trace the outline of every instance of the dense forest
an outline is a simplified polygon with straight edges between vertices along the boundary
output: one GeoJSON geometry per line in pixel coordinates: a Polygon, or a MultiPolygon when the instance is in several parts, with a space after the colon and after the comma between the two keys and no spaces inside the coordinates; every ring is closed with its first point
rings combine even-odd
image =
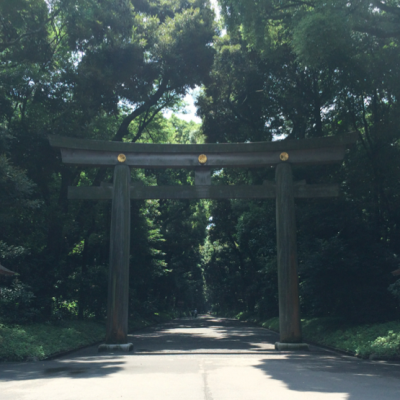
{"type": "MultiPolygon", "coordinates": [[[[400,281],[390,273],[399,268],[400,231],[400,0],[362,0],[218,0],[221,18],[217,19],[209,0],[1,0],[0,5],[0,264],[18,274],[10,277],[0,276],[0,319],[17,323],[75,318],[105,318],[111,204],[107,201],[75,201],[67,199],[67,186],[95,186],[112,181],[112,170],[63,165],[59,151],[50,147],[48,136],[57,135],[79,138],[145,143],[232,143],[311,138],[357,132],[359,140],[340,165],[295,167],[294,178],[312,183],[341,183],[340,197],[333,199],[296,199],[301,314],[310,317],[338,317],[360,322],[396,319],[400,314],[400,281]],[[198,86],[197,113],[203,123],[186,122],[173,115],[184,108],[183,97],[198,86]]],[[[196,307],[202,312],[211,309],[222,314],[244,312],[265,317],[278,316],[275,213],[275,201],[149,200],[131,202],[130,316],[147,316],[162,311],[186,312],[196,307]]],[[[193,171],[132,169],[132,180],[147,185],[194,185],[193,171]]],[[[222,169],[213,172],[212,184],[258,184],[274,179],[274,168],[256,169],[222,169]]]]}

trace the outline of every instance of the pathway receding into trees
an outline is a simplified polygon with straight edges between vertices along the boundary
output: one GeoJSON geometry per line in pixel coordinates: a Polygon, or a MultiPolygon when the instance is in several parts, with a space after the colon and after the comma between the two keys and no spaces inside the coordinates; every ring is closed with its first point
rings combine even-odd
{"type": "Polygon", "coordinates": [[[268,330],[231,320],[203,316],[196,319],[182,319],[137,332],[129,337],[135,346],[135,352],[130,354],[116,353],[97,353],[97,345],[54,360],[34,363],[10,363],[0,364],[0,386],[1,400],[100,400],[127,399],[150,400],[228,400],[305,399],[309,400],[340,399],[358,400],[381,399],[398,399],[400,384],[400,363],[367,361],[341,355],[311,346],[311,352],[279,352],[274,350],[274,342],[278,340],[278,335],[268,330]]]}

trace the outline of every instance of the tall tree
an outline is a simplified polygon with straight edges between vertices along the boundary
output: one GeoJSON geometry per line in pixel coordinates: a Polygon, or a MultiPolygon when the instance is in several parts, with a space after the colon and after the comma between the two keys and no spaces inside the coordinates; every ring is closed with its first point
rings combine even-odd
{"type": "MultiPolygon", "coordinates": [[[[296,179],[305,179],[310,183],[344,181],[341,198],[327,202],[303,201],[297,203],[301,295],[304,311],[310,315],[345,315],[351,319],[394,316],[395,306],[386,289],[392,279],[389,273],[395,266],[399,250],[397,201],[399,193],[398,182],[399,161],[398,84],[399,80],[398,11],[399,2],[367,1],[284,1],[266,0],[254,2],[243,0],[221,0],[222,12],[228,33],[215,44],[217,52],[211,77],[198,101],[207,140],[223,142],[252,141],[278,139],[279,135],[291,139],[340,134],[350,131],[359,131],[359,142],[340,169],[328,166],[310,169],[298,168],[294,171],[296,179]]],[[[251,224],[239,224],[226,228],[221,220],[215,219],[215,230],[220,223],[218,249],[224,243],[228,246],[227,234],[246,237],[255,236],[251,224]],[[247,231],[240,233],[244,225],[247,231]]],[[[230,183],[259,182],[272,177],[270,171],[249,171],[245,173],[226,170],[218,173],[227,176],[230,183]]],[[[240,265],[245,250],[244,242],[237,241],[236,264],[240,265]]],[[[250,211],[255,205],[248,204],[242,212],[243,221],[251,220],[250,211]]],[[[265,241],[273,245],[274,232],[266,233],[265,241]]]]}
{"type": "MultiPolygon", "coordinates": [[[[12,229],[0,229],[0,239],[12,245],[25,244],[30,250],[30,255],[20,259],[16,267],[24,281],[29,281],[35,291],[37,305],[50,315],[54,306],[54,299],[63,299],[75,292],[83,293],[90,285],[90,277],[105,263],[106,253],[103,249],[107,236],[107,208],[100,204],[70,204],[67,199],[67,185],[96,184],[112,178],[107,171],[67,167],[61,164],[59,155],[48,144],[47,136],[53,134],[92,139],[136,141],[151,134],[157,140],[164,140],[167,136],[154,134],[155,127],[161,122],[161,110],[179,108],[180,100],[189,89],[206,81],[213,57],[214,15],[207,0],[142,1],[50,0],[19,0],[2,2],[0,8],[0,118],[11,139],[7,138],[8,164],[27,171],[27,177],[36,185],[32,190],[32,199],[41,203],[42,207],[25,215],[20,214],[13,220],[12,229]]],[[[133,207],[135,217],[145,230],[151,231],[151,221],[142,218],[143,206],[133,207]]],[[[151,254],[150,233],[145,256],[151,254]]],[[[85,308],[85,299],[80,297],[80,304],[85,308]]],[[[153,257],[155,268],[157,263],[158,255],[153,257]]],[[[80,315],[85,314],[81,306],[80,315]]]]}

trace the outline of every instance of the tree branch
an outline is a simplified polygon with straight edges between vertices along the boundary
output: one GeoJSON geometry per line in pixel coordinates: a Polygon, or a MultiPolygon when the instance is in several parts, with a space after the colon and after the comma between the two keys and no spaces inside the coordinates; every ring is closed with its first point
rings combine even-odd
{"type": "Polygon", "coordinates": [[[3,51],[9,47],[10,47],[16,44],[22,39],[25,37],[29,36],[34,35],[41,32],[46,29],[46,24],[53,20],[61,11],[62,10],[57,10],[54,14],[50,16],[47,20],[43,21],[43,25],[39,28],[35,30],[30,31],[20,35],[18,37],[11,41],[6,42],[4,41],[0,43],[0,51],[3,51]]]}
{"type": "Polygon", "coordinates": [[[373,0],[373,4],[377,5],[375,6],[377,7],[384,11],[388,13],[395,14],[396,16],[400,16],[400,9],[399,7],[395,7],[389,6],[381,1],[379,0],[373,0]]]}
{"type": "Polygon", "coordinates": [[[399,37],[400,35],[400,30],[388,32],[378,28],[362,26],[360,25],[354,25],[354,30],[361,33],[366,33],[383,39],[393,37],[399,37]]]}
{"type": "Polygon", "coordinates": [[[167,78],[161,84],[158,89],[149,100],[140,106],[136,109],[123,120],[116,134],[111,141],[122,141],[123,137],[127,135],[129,126],[132,121],[138,116],[157,103],[160,99],[164,93],[167,87],[167,78]]]}

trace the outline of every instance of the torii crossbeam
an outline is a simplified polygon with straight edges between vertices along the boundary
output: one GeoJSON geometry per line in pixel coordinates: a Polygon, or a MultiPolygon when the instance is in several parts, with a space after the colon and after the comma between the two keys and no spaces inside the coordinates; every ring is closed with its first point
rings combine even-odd
{"type": "Polygon", "coordinates": [[[339,185],[308,185],[303,181],[293,183],[292,172],[292,165],[307,165],[339,163],[343,160],[346,148],[357,140],[356,134],[299,140],[287,140],[271,142],[223,144],[149,144],[99,141],[53,136],[49,137],[51,146],[61,149],[63,163],[79,165],[115,167],[113,184],[103,184],[97,187],[69,187],[68,194],[69,199],[94,199],[101,200],[112,199],[112,212],[110,246],[110,269],[108,294],[106,345],[127,344],[128,322],[129,261],[130,225],[130,199],[263,199],[276,198],[277,250],[278,268],[280,336],[277,348],[303,348],[300,322],[297,265],[297,247],[294,205],[294,198],[315,198],[336,197],[339,192],[339,185]],[[266,182],[262,185],[254,186],[219,186],[211,184],[211,170],[229,167],[264,167],[276,166],[275,182],[266,182]],[[195,170],[195,186],[145,186],[137,184],[130,185],[130,168],[186,168],[195,170]]]}

